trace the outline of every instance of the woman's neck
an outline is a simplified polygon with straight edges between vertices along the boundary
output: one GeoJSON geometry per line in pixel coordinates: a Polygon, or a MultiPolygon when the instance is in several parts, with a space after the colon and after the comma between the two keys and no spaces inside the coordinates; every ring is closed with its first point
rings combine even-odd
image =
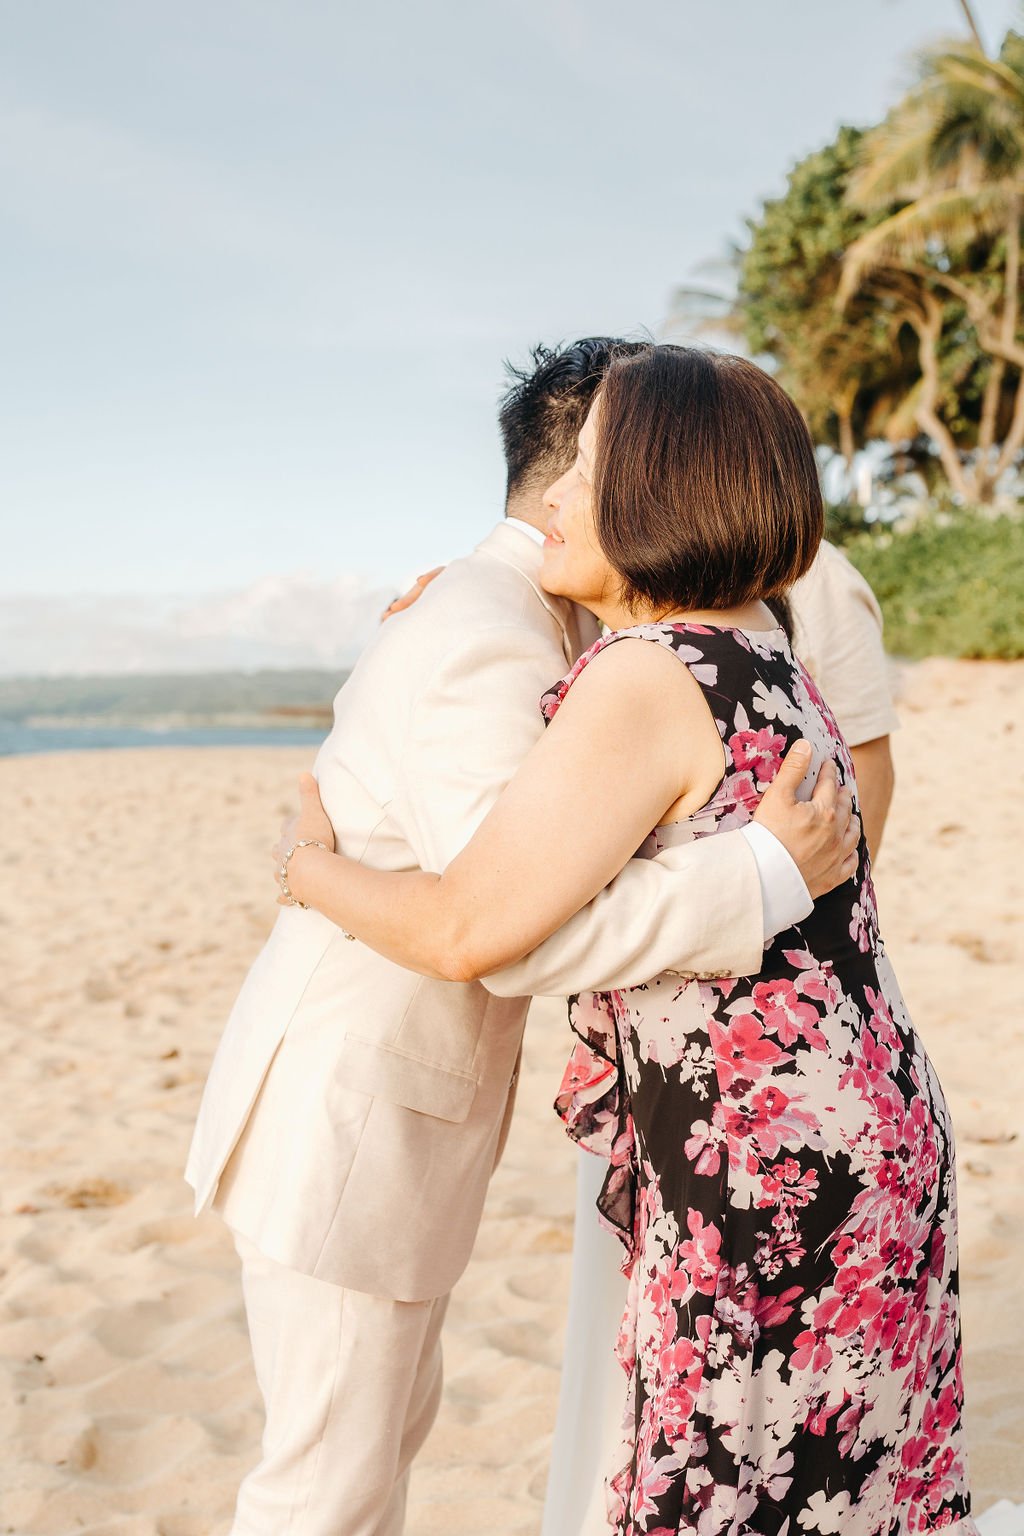
{"type": "Polygon", "coordinates": [[[678,609],[667,610],[646,604],[631,609],[619,602],[608,600],[592,607],[596,617],[610,629],[617,630],[649,623],[683,622],[713,626],[768,631],[777,628],[777,619],[761,600],[726,608],[678,609]]]}

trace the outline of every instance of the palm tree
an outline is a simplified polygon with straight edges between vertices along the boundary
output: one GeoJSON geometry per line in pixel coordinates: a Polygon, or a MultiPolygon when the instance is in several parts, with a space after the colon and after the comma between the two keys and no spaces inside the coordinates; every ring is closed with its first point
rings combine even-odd
{"type": "Polygon", "coordinates": [[[979,51],[984,53],[985,51],[975,18],[968,0],[960,0],[960,4],[965,16],[969,31],[979,51]]]}
{"type": "Polygon", "coordinates": [[[907,302],[906,320],[918,334],[923,377],[916,420],[936,443],[954,489],[973,499],[990,500],[996,482],[1024,446],[1024,341],[1019,333],[1021,224],[1024,213],[1024,38],[1011,30],[995,60],[985,54],[966,0],[962,0],[973,34],[971,41],[951,42],[922,56],[920,79],[882,125],[866,137],[862,165],[851,181],[848,194],[853,205],[866,212],[902,202],[904,206],[858,238],[846,254],[838,302],[846,306],[858,292],[907,302]],[[942,323],[939,296],[951,296],[962,304],[983,351],[991,358],[983,399],[973,472],[964,467],[951,432],[940,416],[936,350],[942,323]],[[1018,374],[1008,426],[1000,446],[996,446],[1009,368],[1018,374]],[[999,245],[1001,258],[994,282],[990,264],[972,274],[972,250],[999,245]]]}

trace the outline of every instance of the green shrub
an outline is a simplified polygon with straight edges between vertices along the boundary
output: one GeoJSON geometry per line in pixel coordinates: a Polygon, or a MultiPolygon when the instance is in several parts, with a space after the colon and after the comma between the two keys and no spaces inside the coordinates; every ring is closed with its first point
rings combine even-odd
{"type": "Polygon", "coordinates": [[[858,534],[845,544],[845,553],[869,581],[879,600],[884,615],[886,648],[890,653],[915,658],[936,655],[970,658],[1024,659],[1024,521],[1012,516],[990,517],[965,509],[937,509],[906,528],[879,535],[858,534]]]}
{"type": "Polygon", "coordinates": [[[842,502],[832,503],[825,501],[825,538],[834,544],[844,547],[862,535],[873,539],[886,532],[889,524],[879,518],[869,519],[863,507],[854,502],[842,502]]]}

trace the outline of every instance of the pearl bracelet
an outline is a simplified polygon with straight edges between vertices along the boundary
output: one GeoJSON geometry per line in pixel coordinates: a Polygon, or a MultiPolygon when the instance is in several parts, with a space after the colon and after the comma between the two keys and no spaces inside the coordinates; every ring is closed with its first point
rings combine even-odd
{"type": "Polygon", "coordinates": [[[293,845],[285,853],[278,873],[278,877],[282,892],[289,904],[308,910],[310,906],[292,895],[287,880],[287,872],[290,859],[297,850],[309,846],[315,846],[323,849],[328,852],[332,851],[325,843],[316,839],[304,839],[293,845]]]}

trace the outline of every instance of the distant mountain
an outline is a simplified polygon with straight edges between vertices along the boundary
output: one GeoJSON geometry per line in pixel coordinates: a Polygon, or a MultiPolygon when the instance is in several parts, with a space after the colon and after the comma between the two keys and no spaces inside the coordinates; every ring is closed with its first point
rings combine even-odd
{"type": "Polygon", "coordinates": [[[60,724],[124,726],[156,723],[182,725],[330,726],[332,700],[348,672],[305,669],[301,670],[264,670],[253,673],[222,672],[201,674],[131,675],[80,677],[0,678],[0,721],[28,725],[60,724]]]}
{"type": "Polygon", "coordinates": [[[357,575],[343,575],[328,581],[301,573],[263,579],[243,590],[198,598],[169,595],[147,597],[94,595],[0,597],[0,676],[17,677],[111,675],[138,673],[173,675],[214,672],[338,670],[350,667],[375,628],[381,611],[395,594],[393,589],[376,588],[357,575]]]}

